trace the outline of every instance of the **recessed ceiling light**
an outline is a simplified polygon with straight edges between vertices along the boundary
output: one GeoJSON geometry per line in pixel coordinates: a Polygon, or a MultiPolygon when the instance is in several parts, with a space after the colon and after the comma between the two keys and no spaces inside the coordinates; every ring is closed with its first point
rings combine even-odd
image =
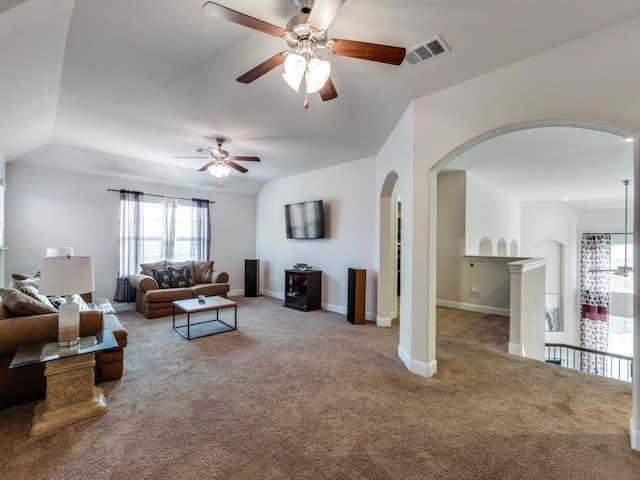
{"type": "Polygon", "coordinates": [[[567,202],[569,199],[566,197],[562,198],[563,203],[564,202],[567,202]]]}
{"type": "Polygon", "coordinates": [[[634,142],[634,139],[630,137],[628,137],[624,140],[627,142],[634,142]]]}

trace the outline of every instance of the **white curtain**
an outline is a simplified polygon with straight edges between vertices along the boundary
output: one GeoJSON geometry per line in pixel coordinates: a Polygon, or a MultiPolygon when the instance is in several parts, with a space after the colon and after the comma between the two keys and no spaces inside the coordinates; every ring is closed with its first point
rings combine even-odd
{"type": "Polygon", "coordinates": [[[174,258],[175,237],[176,233],[175,229],[176,223],[176,214],[178,206],[177,198],[165,197],[164,202],[163,229],[162,233],[161,258],[170,260],[174,258]]]}

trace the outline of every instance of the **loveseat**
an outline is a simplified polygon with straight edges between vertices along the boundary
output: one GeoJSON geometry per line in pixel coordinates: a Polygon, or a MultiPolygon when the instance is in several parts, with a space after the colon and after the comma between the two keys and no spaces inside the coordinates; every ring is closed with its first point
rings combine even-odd
{"type": "MultiPolygon", "coordinates": [[[[16,280],[15,276],[11,284],[13,288],[0,289],[0,296],[2,300],[0,304],[0,409],[45,398],[46,382],[43,363],[9,369],[10,364],[19,346],[30,343],[45,341],[56,342],[58,337],[58,318],[57,309],[52,302],[36,292],[37,277],[31,277],[26,280],[16,280]],[[25,285],[30,279],[33,285],[25,285]]],[[[80,321],[80,336],[92,335],[104,329],[112,329],[118,345],[116,348],[96,353],[96,363],[94,368],[95,384],[121,378],[123,373],[124,349],[127,344],[127,332],[120,323],[108,300],[98,300],[88,303],[84,302],[85,298],[91,300],[90,293],[76,299],[81,304],[80,321]]]]}
{"type": "Polygon", "coordinates": [[[141,264],[141,272],[132,276],[130,280],[131,286],[136,289],[136,310],[147,318],[154,318],[171,315],[173,311],[173,301],[194,298],[200,295],[226,297],[229,290],[229,278],[228,273],[214,270],[214,261],[196,261],[174,262],[162,260],[157,262],[141,264]]]}

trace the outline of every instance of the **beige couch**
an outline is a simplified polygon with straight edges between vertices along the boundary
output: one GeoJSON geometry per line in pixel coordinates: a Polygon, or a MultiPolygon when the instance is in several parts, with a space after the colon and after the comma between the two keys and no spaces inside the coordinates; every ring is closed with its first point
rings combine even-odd
{"type": "MultiPolygon", "coordinates": [[[[46,303],[15,288],[0,289],[2,300],[0,304],[0,409],[45,398],[46,382],[43,363],[10,369],[9,366],[19,346],[30,343],[46,341],[56,342],[58,337],[58,316],[57,311],[50,302],[46,303]]],[[[95,382],[98,383],[121,378],[123,373],[124,349],[127,344],[127,332],[120,323],[108,300],[96,300],[95,302],[81,305],[86,310],[80,312],[80,336],[93,335],[104,329],[112,329],[118,345],[116,348],[96,353],[95,382]]],[[[83,299],[89,298],[83,294],[83,299]]]]}
{"type": "Polygon", "coordinates": [[[173,311],[173,301],[197,297],[198,295],[226,297],[229,290],[229,275],[225,272],[218,272],[213,269],[214,261],[197,261],[173,262],[162,261],[146,264],[141,264],[141,273],[132,276],[130,280],[131,285],[136,289],[136,310],[147,318],[154,318],[171,315],[173,311]],[[188,272],[187,279],[183,274],[188,272]]]}

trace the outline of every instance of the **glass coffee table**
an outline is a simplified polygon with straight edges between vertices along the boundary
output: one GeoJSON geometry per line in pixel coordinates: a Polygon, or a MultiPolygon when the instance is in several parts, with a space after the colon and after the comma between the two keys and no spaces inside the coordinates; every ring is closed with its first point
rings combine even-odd
{"type": "Polygon", "coordinates": [[[173,328],[185,338],[189,340],[196,338],[237,330],[237,303],[220,296],[212,296],[210,297],[205,297],[202,301],[197,298],[173,301],[173,328]],[[220,309],[232,308],[234,309],[233,320],[225,319],[220,319],[220,309]],[[177,311],[187,314],[186,324],[176,325],[176,315],[177,311]],[[216,312],[215,318],[211,318],[208,314],[214,311],[216,312]],[[192,322],[192,314],[197,318],[192,322]]]}
{"type": "Polygon", "coordinates": [[[45,363],[46,391],[46,399],[36,405],[29,436],[37,436],[45,434],[54,429],[104,414],[108,411],[102,388],[95,386],[94,370],[95,362],[95,352],[116,348],[117,342],[111,330],[104,330],[94,335],[82,337],[77,345],[68,347],[59,347],[57,342],[39,342],[20,346],[8,368],[15,368],[38,363],[45,363]]]}

